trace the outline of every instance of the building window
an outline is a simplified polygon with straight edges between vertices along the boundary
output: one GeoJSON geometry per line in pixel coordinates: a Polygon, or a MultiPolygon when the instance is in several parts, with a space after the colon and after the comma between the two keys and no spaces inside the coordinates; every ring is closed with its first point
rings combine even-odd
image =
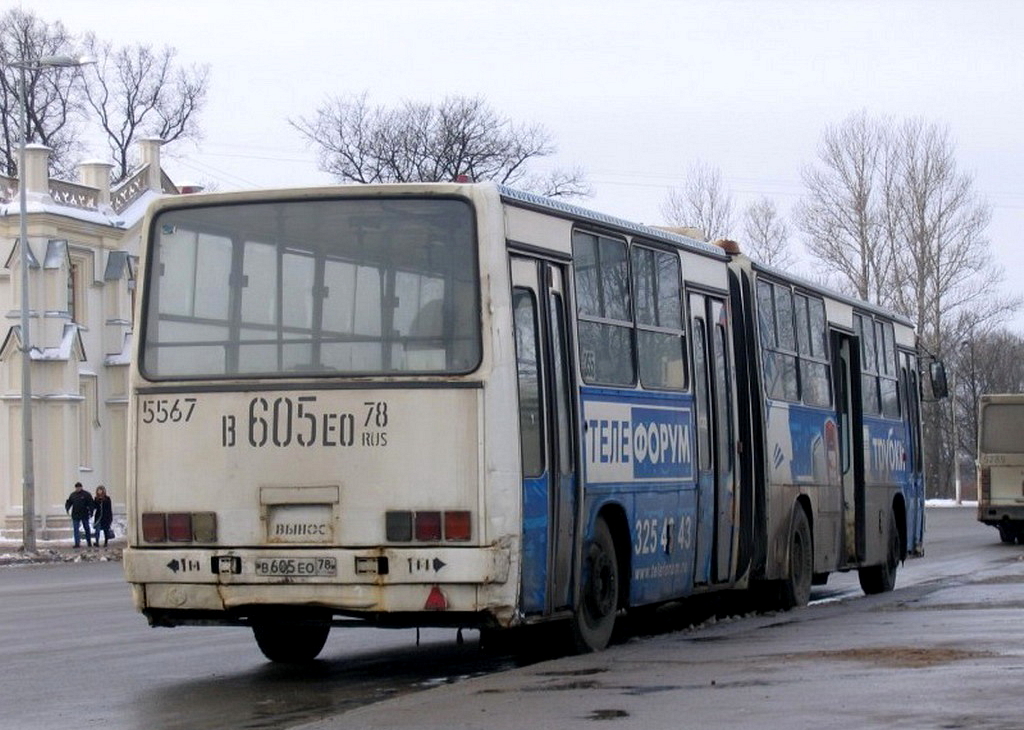
{"type": "Polygon", "coordinates": [[[80,324],[85,324],[84,319],[85,312],[83,275],[84,267],[82,263],[72,260],[69,266],[67,282],[67,311],[71,321],[80,324]]]}

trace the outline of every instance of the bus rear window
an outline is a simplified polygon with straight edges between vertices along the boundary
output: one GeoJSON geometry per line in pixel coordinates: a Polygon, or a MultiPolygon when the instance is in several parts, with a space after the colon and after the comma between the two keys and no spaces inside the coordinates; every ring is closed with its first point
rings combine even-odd
{"type": "Polygon", "coordinates": [[[982,453],[1012,454],[1024,452],[1021,442],[1021,435],[1024,431],[1024,409],[1017,404],[1009,404],[989,403],[984,406],[981,413],[981,442],[980,449],[982,453]]]}
{"type": "Polygon", "coordinates": [[[460,199],[342,199],[282,200],[176,209],[161,213],[152,225],[144,307],[140,369],[150,379],[242,377],[343,374],[353,375],[463,373],[476,368],[481,354],[478,271],[472,207],[460,199]]]}

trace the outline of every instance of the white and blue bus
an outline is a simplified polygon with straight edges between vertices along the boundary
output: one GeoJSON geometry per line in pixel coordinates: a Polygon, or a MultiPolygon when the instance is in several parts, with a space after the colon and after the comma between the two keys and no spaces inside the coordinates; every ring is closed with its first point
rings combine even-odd
{"type": "Polygon", "coordinates": [[[788,608],[807,603],[812,585],[835,571],[857,570],[867,593],[893,589],[898,562],[923,550],[923,494],[917,353],[913,329],[904,318],[756,265],[729,242],[716,246],[491,184],[452,184],[360,186],[193,195],[160,199],[148,212],[131,383],[128,547],[123,562],[136,604],[154,626],[225,624],[251,626],[260,649],[273,661],[301,661],[317,657],[333,624],[473,627],[490,630],[561,620],[580,651],[604,648],[622,611],[714,590],[771,587],[788,608]]]}

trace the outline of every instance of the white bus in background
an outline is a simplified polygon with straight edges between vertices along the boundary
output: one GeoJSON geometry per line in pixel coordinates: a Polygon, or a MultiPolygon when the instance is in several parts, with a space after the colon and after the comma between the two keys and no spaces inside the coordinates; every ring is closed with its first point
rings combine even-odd
{"type": "Polygon", "coordinates": [[[1003,543],[1024,542],[1024,394],[985,394],[980,397],[979,407],[978,460],[978,496],[977,519],[983,523],[997,528],[1003,543]]]}
{"type": "Polygon", "coordinates": [[[923,500],[916,339],[909,322],[883,310],[755,265],[732,244],[716,246],[491,184],[409,184],[210,194],[164,198],[149,210],[131,391],[128,541],[123,563],[136,605],[154,626],[227,624],[251,627],[263,654],[276,661],[312,660],[336,625],[476,627],[486,631],[559,620],[579,650],[604,648],[622,611],[715,590],[769,587],[783,607],[801,606],[832,571],[858,570],[865,592],[892,590],[899,561],[923,550],[923,500]]]}

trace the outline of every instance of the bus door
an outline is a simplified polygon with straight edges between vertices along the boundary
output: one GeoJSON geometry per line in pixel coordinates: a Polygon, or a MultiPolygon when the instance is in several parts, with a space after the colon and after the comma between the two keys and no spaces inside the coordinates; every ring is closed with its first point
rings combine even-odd
{"type": "Polygon", "coordinates": [[[728,582],[732,577],[733,549],[736,528],[736,488],[735,437],[733,422],[732,364],[728,344],[729,340],[726,305],[720,298],[694,293],[689,296],[694,367],[693,380],[698,473],[697,518],[697,542],[695,554],[695,584],[728,582]]]}
{"type": "Polygon", "coordinates": [[[514,256],[511,260],[513,318],[517,361],[520,434],[523,472],[523,523],[522,610],[527,613],[547,613],[571,606],[572,594],[578,484],[573,437],[573,384],[571,376],[565,289],[567,279],[564,267],[547,261],[514,256]]]}
{"type": "Polygon", "coordinates": [[[860,392],[861,380],[860,373],[859,340],[854,336],[833,330],[831,337],[836,399],[836,411],[839,434],[839,463],[842,486],[843,504],[843,559],[848,564],[861,562],[865,556],[865,528],[864,521],[866,510],[865,498],[862,402],[860,392]]]}
{"type": "Polygon", "coordinates": [[[916,358],[912,353],[903,352],[899,354],[902,399],[901,405],[906,436],[907,452],[905,461],[907,474],[906,491],[907,516],[908,554],[920,554],[923,549],[924,521],[924,507],[925,503],[921,443],[920,414],[920,386],[916,358]]]}

